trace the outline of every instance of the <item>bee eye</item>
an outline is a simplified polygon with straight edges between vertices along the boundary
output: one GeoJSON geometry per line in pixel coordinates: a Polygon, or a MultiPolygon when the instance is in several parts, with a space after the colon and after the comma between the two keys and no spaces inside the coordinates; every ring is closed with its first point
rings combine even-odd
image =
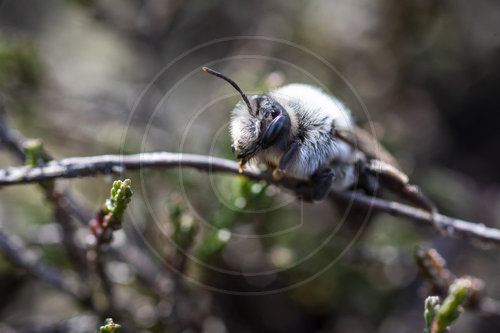
{"type": "Polygon", "coordinates": [[[271,114],[272,118],[276,118],[280,113],[278,110],[274,109],[271,111],[271,114]]]}
{"type": "Polygon", "coordinates": [[[286,127],[285,123],[286,123],[285,117],[277,117],[272,121],[270,125],[265,132],[262,139],[262,147],[265,149],[272,145],[273,143],[281,133],[283,133],[286,127]]]}

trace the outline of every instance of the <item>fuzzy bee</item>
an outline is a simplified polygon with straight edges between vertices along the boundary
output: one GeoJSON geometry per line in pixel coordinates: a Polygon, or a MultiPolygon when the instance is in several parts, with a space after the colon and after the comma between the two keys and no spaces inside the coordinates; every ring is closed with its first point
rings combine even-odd
{"type": "Polygon", "coordinates": [[[362,189],[367,192],[374,193],[380,189],[386,189],[397,194],[416,205],[429,211],[435,216],[437,208],[419,190],[416,186],[409,184],[408,177],[398,169],[395,161],[389,153],[368,133],[355,126],[349,109],[339,100],[315,87],[304,84],[289,84],[266,93],[247,97],[233,80],[222,74],[203,66],[204,71],[223,79],[232,85],[240,94],[243,100],[238,103],[233,110],[230,126],[233,148],[237,155],[241,172],[247,163],[263,163],[273,170],[273,174],[277,179],[284,176],[303,180],[313,185],[308,190],[297,193],[304,199],[310,201],[319,201],[326,197],[331,190],[343,191],[353,189],[362,189]]]}

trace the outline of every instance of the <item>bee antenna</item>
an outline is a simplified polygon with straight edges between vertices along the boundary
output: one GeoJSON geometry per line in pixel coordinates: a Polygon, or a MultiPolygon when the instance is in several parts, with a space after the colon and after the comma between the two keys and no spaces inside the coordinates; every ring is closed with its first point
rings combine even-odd
{"type": "Polygon", "coordinates": [[[251,114],[253,110],[249,101],[247,97],[236,83],[228,77],[221,73],[211,69],[207,67],[202,67],[203,71],[218,77],[221,78],[226,81],[230,84],[239,92],[248,108],[250,112],[251,114]]]}

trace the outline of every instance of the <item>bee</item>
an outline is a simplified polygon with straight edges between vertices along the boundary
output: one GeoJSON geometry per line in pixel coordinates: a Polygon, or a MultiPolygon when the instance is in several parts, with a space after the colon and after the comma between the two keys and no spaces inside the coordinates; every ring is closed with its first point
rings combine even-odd
{"type": "Polygon", "coordinates": [[[274,177],[279,179],[284,176],[301,180],[313,185],[297,192],[302,199],[315,202],[324,199],[331,190],[342,191],[360,189],[373,194],[382,189],[388,190],[419,207],[429,211],[434,218],[438,211],[432,202],[414,185],[410,185],[408,176],[400,171],[394,158],[367,132],[355,126],[350,110],[338,99],[311,85],[292,83],[262,94],[247,97],[236,83],[227,76],[204,66],[203,71],[225,80],[238,91],[242,99],[234,108],[231,115],[230,130],[233,148],[239,161],[240,173],[247,164],[264,164],[273,171],[274,177]]]}

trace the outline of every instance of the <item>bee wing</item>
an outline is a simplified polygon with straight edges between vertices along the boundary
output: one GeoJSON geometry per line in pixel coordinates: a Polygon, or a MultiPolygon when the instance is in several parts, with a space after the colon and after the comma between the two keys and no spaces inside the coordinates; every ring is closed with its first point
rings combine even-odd
{"type": "Polygon", "coordinates": [[[399,165],[393,156],[379,143],[377,139],[368,132],[356,126],[351,127],[353,128],[347,130],[341,129],[335,129],[335,135],[336,137],[350,145],[357,150],[361,152],[369,159],[379,160],[391,165],[398,169],[399,169],[399,165]]]}
{"type": "Polygon", "coordinates": [[[408,176],[402,172],[393,156],[384,148],[380,144],[370,133],[358,127],[353,127],[352,130],[335,129],[335,136],[353,147],[365,155],[370,160],[366,164],[366,171],[377,177],[378,183],[391,192],[397,195],[404,200],[409,202],[418,207],[427,210],[431,215],[433,224],[444,234],[445,232],[442,225],[437,222],[437,209],[434,203],[416,186],[409,183],[408,176]]]}

